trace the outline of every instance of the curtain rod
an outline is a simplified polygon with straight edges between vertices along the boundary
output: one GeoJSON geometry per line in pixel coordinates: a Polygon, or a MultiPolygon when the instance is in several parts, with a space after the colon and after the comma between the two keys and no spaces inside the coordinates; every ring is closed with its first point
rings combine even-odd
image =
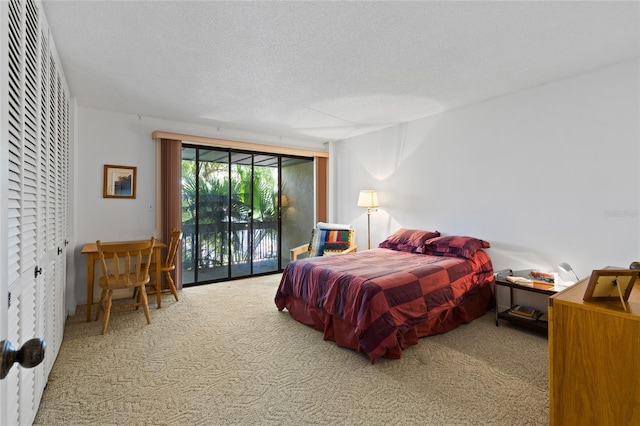
{"type": "Polygon", "coordinates": [[[312,157],[329,157],[329,152],[323,151],[272,145],[231,140],[183,134],[160,131],[155,130],[151,135],[154,140],[164,139],[179,140],[185,142],[191,142],[218,147],[239,149],[253,151],[258,151],[270,153],[301,156],[312,157]]]}

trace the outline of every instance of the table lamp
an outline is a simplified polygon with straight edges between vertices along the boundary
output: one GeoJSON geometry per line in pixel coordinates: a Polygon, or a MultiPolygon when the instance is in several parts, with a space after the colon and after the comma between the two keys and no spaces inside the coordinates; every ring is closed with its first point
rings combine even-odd
{"type": "Polygon", "coordinates": [[[579,278],[573,269],[568,263],[564,262],[563,262],[558,265],[558,266],[562,271],[567,272],[572,272],[576,278],[577,281],[579,281],[579,278]]]}

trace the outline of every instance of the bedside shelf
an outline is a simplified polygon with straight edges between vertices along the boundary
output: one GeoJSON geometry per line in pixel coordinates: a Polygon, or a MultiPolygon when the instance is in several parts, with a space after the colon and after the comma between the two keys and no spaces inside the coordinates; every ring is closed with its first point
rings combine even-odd
{"type": "Polygon", "coordinates": [[[511,313],[511,309],[508,309],[498,313],[496,321],[496,325],[498,325],[497,319],[500,319],[531,328],[536,329],[540,331],[548,331],[548,322],[541,320],[533,320],[527,319],[511,313]]]}
{"type": "Polygon", "coordinates": [[[533,283],[531,286],[518,284],[507,280],[503,277],[496,277],[494,281],[495,316],[496,326],[499,326],[499,319],[501,319],[519,325],[547,333],[548,331],[548,322],[540,320],[532,320],[509,313],[513,307],[513,293],[514,289],[519,291],[544,294],[550,297],[559,291],[551,284],[543,284],[533,283]],[[509,287],[509,292],[510,296],[509,303],[510,308],[499,312],[498,309],[498,295],[497,286],[509,287]]]}

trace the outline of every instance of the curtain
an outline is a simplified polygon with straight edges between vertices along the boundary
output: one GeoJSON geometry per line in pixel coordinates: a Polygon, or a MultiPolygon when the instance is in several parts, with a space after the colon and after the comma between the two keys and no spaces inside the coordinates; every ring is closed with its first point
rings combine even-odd
{"type": "MultiPolygon", "coordinates": [[[[168,242],[172,228],[181,229],[182,218],[181,215],[181,148],[182,143],[180,140],[164,139],[160,139],[161,149],[160,169],[161,223],[162,238],[164,242],[168,242]]],[[[182,288],[182,275],[181,250],[178,250],[176,257],[176,269],[172,272],[175,285],[178,290],[182,288]]]]}
{"type": "Polygon", "coordinates": [[[327,166],[328,162],[326,157],[315,157],[316,165],[316,222],[327,222],[327,183],[328,175],[327,166]]]}

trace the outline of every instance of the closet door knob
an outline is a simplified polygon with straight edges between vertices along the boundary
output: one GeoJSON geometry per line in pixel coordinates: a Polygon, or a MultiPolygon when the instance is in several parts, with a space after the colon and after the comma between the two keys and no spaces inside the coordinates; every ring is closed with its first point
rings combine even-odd
{"type": "Polygon", "coordinates": [[[34,338],[24,343],[20,349],[16,350],[14,349],[9,341],[3,340],[0,344],[0,379],[3,379],[8,373],[10,369],[15,362],[19,363],[22,367],[31,368],[40,364],[44,360],[46,344],[44,340],[40,338],[34,338]]]}

